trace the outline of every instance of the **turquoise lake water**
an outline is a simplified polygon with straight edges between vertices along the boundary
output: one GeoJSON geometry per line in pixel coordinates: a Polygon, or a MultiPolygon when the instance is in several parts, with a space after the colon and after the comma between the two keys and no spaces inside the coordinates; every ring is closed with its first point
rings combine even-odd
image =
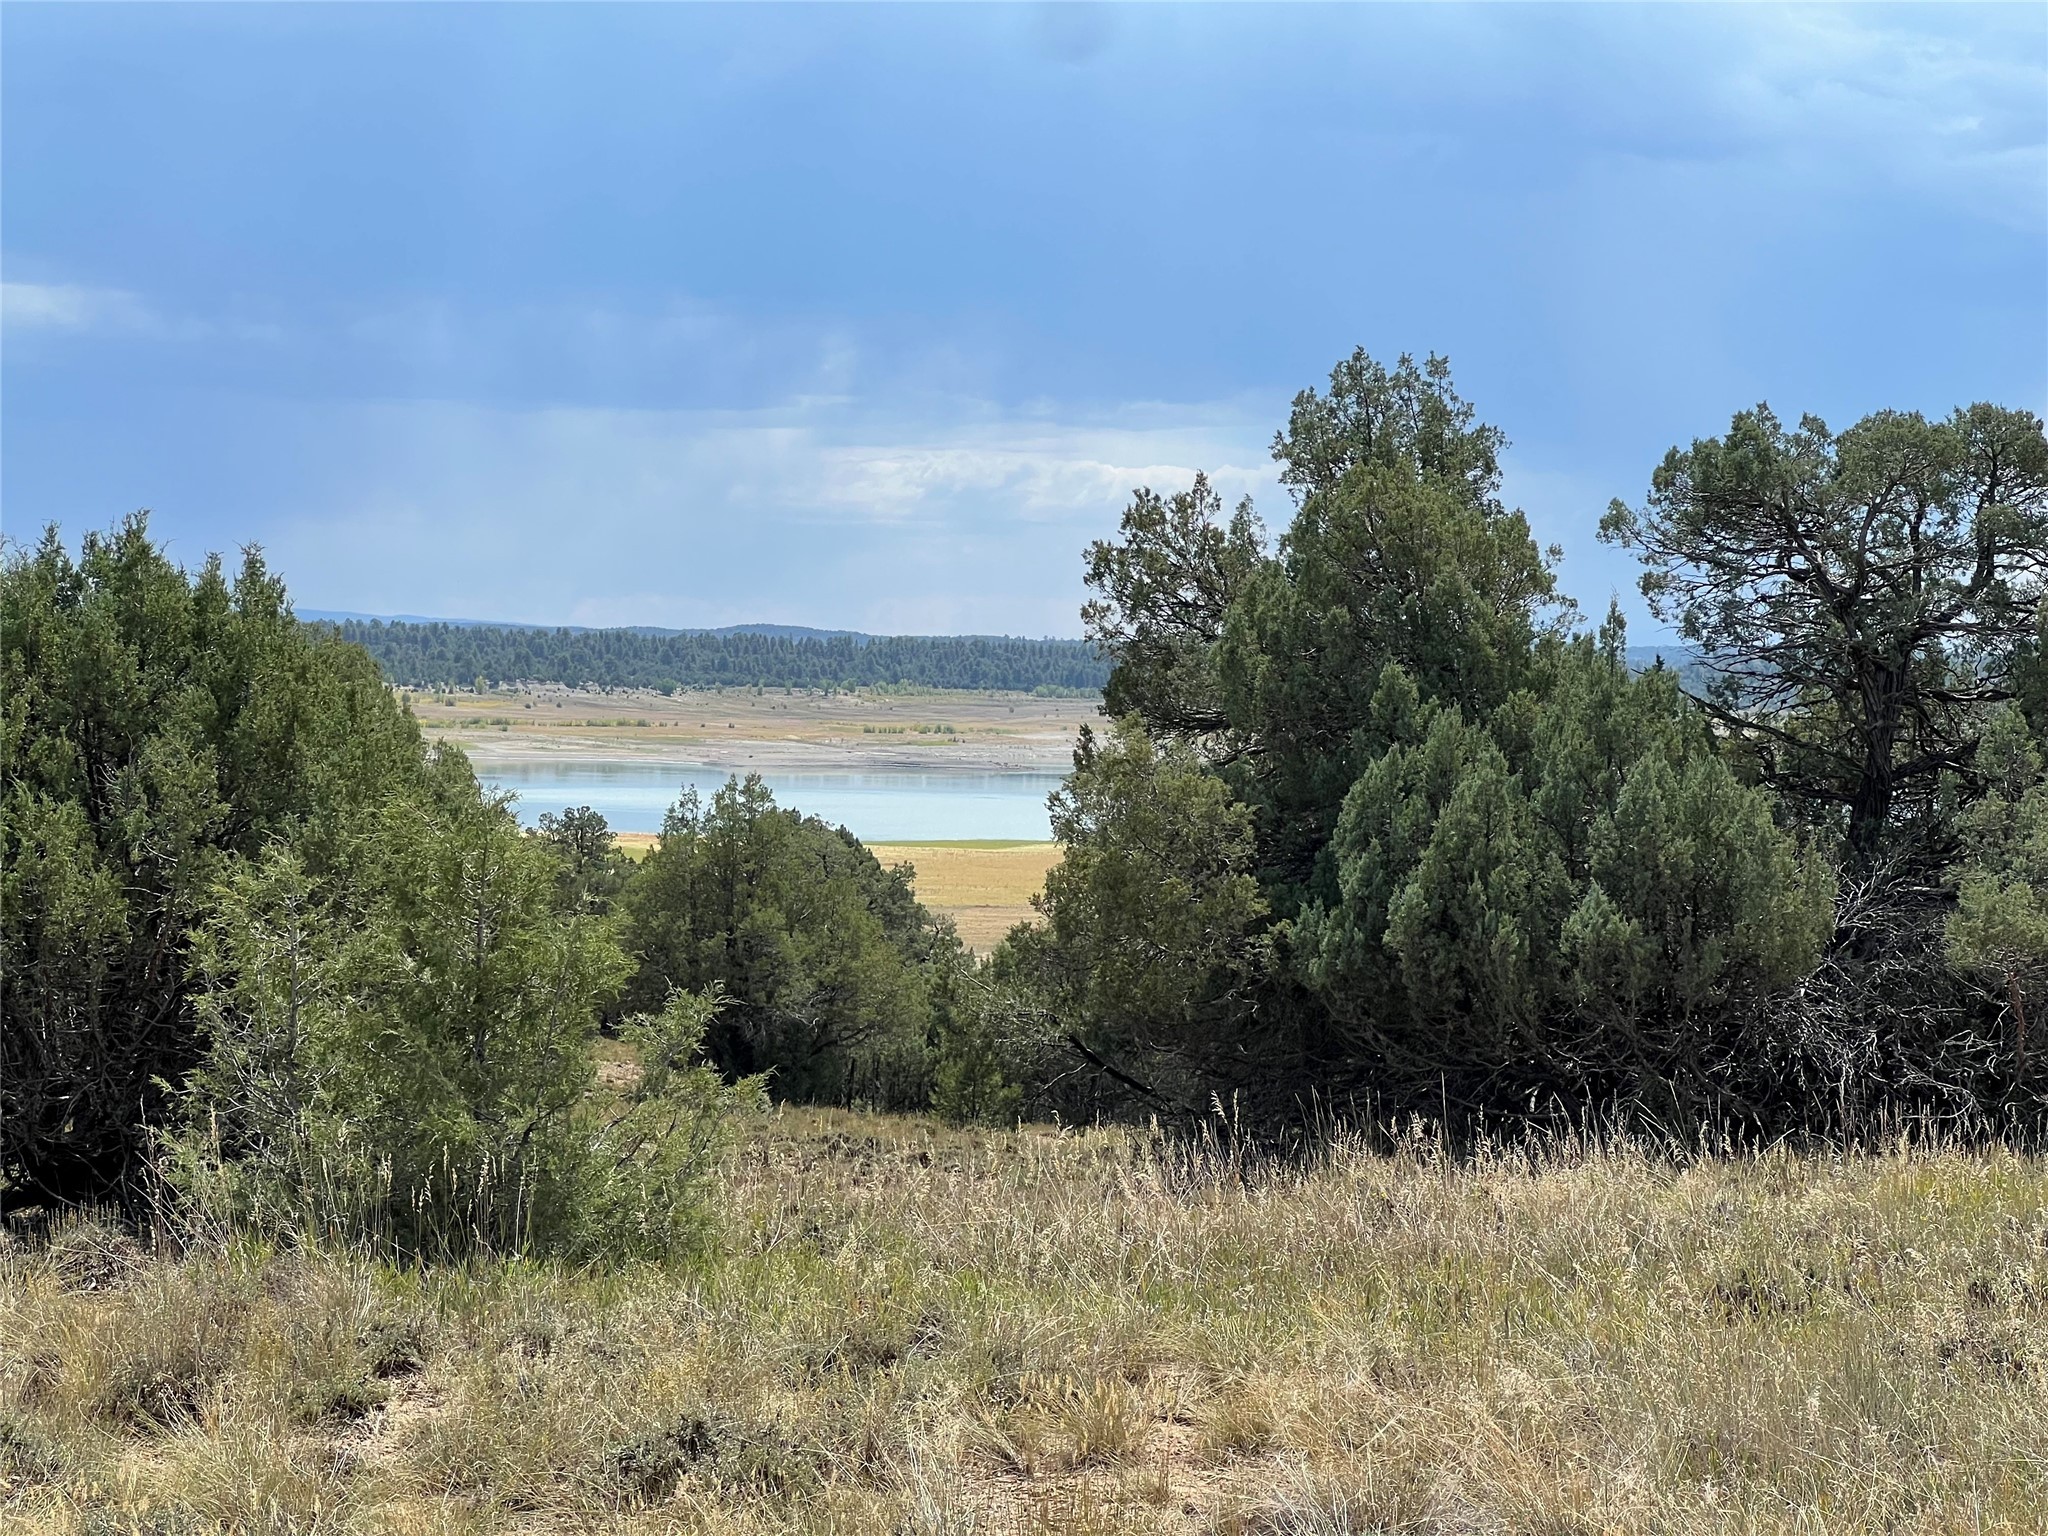
{"type": "MultiPolygon", "coordinates": [[[[1051,835],[1046,798],[1059,784],[1058,774],[1026,772],[872,770],[855,772],[787,771],[761,774],[778,803],[848,828],[865,842],[971,839],[1047,840],[1051,835]]],[[[724,770],[577,759],[573,761],[480,763],[476,771],[486,784],[517,793],[520,821],[532,826],[540,814],[586,804],[604,815],[614,831],[660,832],[664,813],[687,785],[707,801],[730,777],[724,770]]]]}

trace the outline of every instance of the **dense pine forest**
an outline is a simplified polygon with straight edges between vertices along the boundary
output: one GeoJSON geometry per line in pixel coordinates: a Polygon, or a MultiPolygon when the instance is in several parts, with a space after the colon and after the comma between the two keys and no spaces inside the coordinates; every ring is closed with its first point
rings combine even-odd
{"type": "Polygon", "coordinates": [[[1094,693],[1102,688],[1110,667],[1085,641],[976,636],[789,635],[746,631],[659,633],[630,629],[581,630],[345,620],[321,626],[372,654],[388,680],[400,686],[438,688],[537,682],[596,688],[699,689],[730,687],[856,688],[901,686],[948,689],[1094,693]]]}

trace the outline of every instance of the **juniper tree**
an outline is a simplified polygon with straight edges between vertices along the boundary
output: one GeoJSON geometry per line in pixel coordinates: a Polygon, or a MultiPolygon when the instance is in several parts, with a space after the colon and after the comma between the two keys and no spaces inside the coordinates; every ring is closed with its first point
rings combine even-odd
{"type": "Polygon", "coordinates": [[[1079,756],[1064,800],[1078,857],[1048,888],[1046,928],[1016,936],[1004,957],[1090,1038],[1159,1069],[1199,1061],[1215,1082],[1272,1078],[1283,1092],[1371,1095],[1384,1107],[1498,1113],[1622,1102],[1668,1123],[1710,1109],[1768,1118],[1779,1106],[1753,1037],[1759,1002],[1811,969],[1829,927],[1829,877],[1774,821],[1768,796],[1741,784],[1668,672],[1630,680],[1618,619],[1597,639],[1564,640],[1572,615],[1524,518],[1500,500],[1501,437],[1457,394],[1442,359],[1384,367],[1360,352],[1334,369],[1327,392],[1301,394],[1274,449],[1297,510],[1269,552],[1247,507],[1227,523],[1205,482],[1182,498],[1135,497],[1117,542],[1090,550],[1091,631],[1116,663],[1108,691],[1141,718],[1079,756]],[[1233,893],[1219,917],[1204,902],[1233,893]]]}
{"type": "Polygon", "coordinates": [[[362,651],[303,631],[259,550],[248,550],[232,580],[216,556],[189,574],[161,553],[140,513],[109,533],[87,533],[74,560],[52,527],[32,550],[10,546],[0,569],[0,770],[0,1185],[10,1198],[101,1198],[131,1192],[147,1124],[166,1113],[165,1092],[196,1060],[198,1040],[187,934],[204,916],[217,882],[274,838],[291,836],[316,869],[342,856],[359,817],[425,771],[418,731],[362,651]]]}
{"type": "Polygon", "coordinates": [[[886,868],[848,832],[778,805],[756,774],[728,782],[705,806],[691,790],[669,811],[660,844],[639,867],[622,897],[630,946],[642,959],[627,999],[635,1007],[655,1007],[672,989],[722,988],[729,1001],[709,1028],[708,1049],[712,1061],[732,1076],[768,1072],[773,1090],[782,1097],[846,1102],[854,1094],[902,1106],[924,1100],[927,1039],[961,951],[950,924],[927,913],[913,896],[908,867],[886,868]]]}
{"type": "Polygon", "coordinates": [[[2032,413],[1977,403],[1935,422],[1913,412],[1875,412],[1838,435],[1812,415],[1789,431],[1766,405],[1736,415],[1726,435],[1669,451],[1640,510],[1615,501],[1602,523],[1603,537],[1640,551],[1648,567],[1641,584],[1657,616],[1676,625],[1718,681],[1700,701],[1751,753],[1763,780],[1842,839],[1852,862],[1867,868],[1890,856],[1939,861],[1950,849],[1938,798],[1945,780],[1971,781],[1986,708],[2015,696],[2019,663],[2034,637],[2048,563],[2048,439],[2032,413]]]}
{"type": "Polygon", "coordinates": [[[1945,936],[1950,959],[1961,969],[1988,982],[2011,1016],[2013,1077],[2027,1079],[2029,1050],[2026,996],[2048,972],[2048,779],[2044,779],[2043,757],[2017,709],[2001,710],[1984,732],[1975,765],[1986,792],[1961,817],[1962,858],[1952,872],[1957,882],[1957,906],[1946,921],[1945,936]]]}

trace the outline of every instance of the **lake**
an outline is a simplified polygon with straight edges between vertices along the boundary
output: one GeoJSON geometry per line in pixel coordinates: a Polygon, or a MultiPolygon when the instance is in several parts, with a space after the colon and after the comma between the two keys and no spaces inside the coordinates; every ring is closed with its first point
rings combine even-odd
{"type": "MultiPolygon", "coordinates": [[[[1048,840],[1051,834],[1046,798],[1062,781],[1052,773],[884,770],[838,772],[791,770],[760,775],[779,803],[847,828],[865,842],[983,839],[1048,840]]],[[[523,761],[477,764],[478,777],[490,786],[517,793],[519,820],[531,827],[540,814],[585,804],[604,815],[614,832],[660,832],[664,815],[685,786],[693,786],[706,802],[731,776],[725,770],[580,759],[565,761],[523,761]]]]}

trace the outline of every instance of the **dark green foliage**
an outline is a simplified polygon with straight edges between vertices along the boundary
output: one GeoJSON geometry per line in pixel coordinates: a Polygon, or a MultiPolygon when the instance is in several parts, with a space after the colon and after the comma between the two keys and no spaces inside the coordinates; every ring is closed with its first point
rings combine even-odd
{"type": "Polygon", "coordinates": [[[1667,669],[1630,677],[1617,619],[1596,640],[1563,638],[1572,616],[1524,519],[1499,501],[1499,431],[1477,422],[1440,359],[1385,368],[1359,352],[1335,369],[1328,393],[1304,392],[1274,447],[1298,510],[1269,555],[1247,506],[1226,525],[1205,484],[1179,499],[1139,495],[1117,541],[1090,550],[1090,633],[1117,663],[1107,694],[1135,712],[1106,749],[1085,741],[1063,801],[1069,861],[1047,886],[1045,929],[1015,935],[998,965],[1039,997],[1082,1057],[1142,1100],[1249,1092],[1271,1107],[1312,1096],[1462,1117],[1611,1110],[1675,1125],[1705,1117],[1768,1118],[1772,1084],[1751,1039],[1768,1003],[1814,969],[1831,928],[1830,875],[1775,824],[1767,796],[1741,784],[1667,669]]]}
{"type": "MultiPolygon", "coordinates": [[[[1053,830],[1066,850],[1037,903],[1046,920],[1042,926],[1021,928],[1008,939],[998,974],[1028,976],[1066,1030],[1087,1050],[1152,1057],[1210,1049],[1236,1020],[1243,987],[1258,974],[1264,955],[1257,937],[1267,906],[1253,877],[1252,815],[1188,745],[1156,742],[1134,717],[1115,724],[1105,741],[1084,730],[1069,778],[1052,801],[1053,830]]],[[[1184,1073],[1175,1072],[1173,1093],[1194,1092],[1184,1073]]]]}
{"type": "Polygon", "coordinates": [[[1003,1037],[1004,1001],[985,983],[974,984],[955,1006],[940,1011],[935,1023],[932,1057],[931,1110],[951,1124],[1014,1125],[1023,1105],[1023,1087],[1014,1074],[1012,1056],[1003,1037]]]}
{"type": "MultiPolygon", "coordinates": [[[[69,557],[52,532],[33,553],[10,551],[4,573],[4,1059],[0,1059],[0,1185],[11,1202],[172,1193],[189,1221],[286,1236],[333,1235],[414,1253],[546,1251],[589,1257],[671,1254],[695,1244],[706,1226],[702,1191],[728,1112],[755,1092],[694,1064],[716,1001],[666,992],[623,1026],[645,1069],[619,1092],[597,1090],[591,1050],[598,1016],[632,970],[603,907],[623,875],[601,819],[579,810],[529,837],[451,748],[425,753],[415,726],[361,650],[304,629],[254,551],[231,586],[214,560],[192,577],[164,559],[139,516],[69,557]]],[[[184,1377],[166,1368],[137,1387],[136,1412],[184,1413],[184,1377]]]]}
{"type": "Polygon", "coordinates": [[[1500,433],[1476,422],[1439,358],[1420,370],[1407,358],[1390,374],[1359,353],[1335,370],[1328,398],[1305,391],[1275,449],[1299,507],[1277,550],[1234,606],[1217,656],[1239,749],[1225,773],[1257,812],[1275,907],[1285,915],[1307,894],[1330,896],[1329,867],[1317,863],[1351,783],[1390,742],[1374,706],[1388,667],[1400,667],[1425,700],[1442,700],[1475,712],[1490,710],[1528,681],[1534,640],[1561,618],[1548,562],[1532,541],[1525,518],[1498,501],[1500,433]]]}
{"type": "MultiPolygon", "coordinates": [[[[1962,859],[1954,871],[1959,899],[1944,928],[1949,959],[1962,971],[1981,980],[2010,1011],[2012,1077],[2023,1088],[2030,1078],[2026,996],[2048,973],[2048,776],[2044,776],[2043,755],[2019,711],[2008,707],[1990,720],[1978,749],[1976,767],[1986,793],[1961,816],[1962,859]]],[[[2031,1048],[2038,1055],[2044,1041],[2036,1040],[2031,1048]]]]}
{"type": "Polygon", "coordinates": [[[934,919],[914,900],[908,867],[886,869],[849,832],[776,805],[758,776],[729,782],[705,807],[691,791],[668,813],[661,843],[641,865],[623,899],[630,945],[643,960],[630,997],[643,1006],[674,989],[722,988],[727,1002],[708,1034],[709,1057],[729,1075],[767,1073],[779,1097],[835,1102],[863,1099],[898,1107],[923,1104],[927,1090],[927,1044],[936,1009],[943,1009],[961,959],[950,924],[934,919]]]}
{"type": "Polygon", "coordinates": [[[559,909],[560,862],[546,843],[522,833],[502,802],[482,795],[458,757],[445,757],[429,794],[396,798],[381,809],[341,872],[319,880],[281,843],[234,871],[195,940],[208,1052],[187,1087],[184,1128],[168,1141],[168,1173],[195,1213],[230,1228],[276,1233],[367,1234],[405,1254],[557,1252],[612,1257],[671,1254],[696,1242],[704,1216],[698,1194],[731,1096],[710,1072],[689,1066],[714,1008],[678,994],[656,1016],[627,1023],[645,1068],[628,1098],[614,1106],[593,1094],[596,1018],[631,970],[609,919],[559,909]]]}
{"type": "Polygon", "coordinates": [[[274,837],[292,837],[315,869],[335,860],[356,817],[424,772],[417,731],[361,650],[309,633],[294,621],[282,587],[252,549],[231,583],[215,558],[190,576],[152,546],[140,515],[109,535],[89,534],[74,561],[51,530],[34,550],[9,549],[0,578],[0,692],[4,692],[4,794],[0,811],[0,1178],[10,1198],[91,1198],[123,1190],[134,1170],[147,1122],[164,1114],[161,1080],[176,1080],[198,1053],[185,933],[204,916],[215,882],[274,837]]]}
{"type": "Polygon", "coordinates": [[[1612,504],[1602,535],[1641,550],[1648,567],[1642,586],[1659,616],[1676,623],[1719,684],[1705,702],[1725,730],[1743,744],[1755,769],[1811,825],[1840,837],[1857,867],[1904,861],[1937,866],[1952,853],[1943,787],[1959,778],[1972,793],[1975,749],[1989,706],[2023,691],[2048,567],[2048,439],[2032,413],[1976,404],[1932,423],[1916,413],[1876,412],[1837,436],[1811,415],[1789,432],[1765,405],[1736,415],[1726,435],[1672,450],[1656,473],[1643,510],[1612,504]]]}
{"type": "Polygon", "coordinates": [[[608,912],[630,877],[633,862],[617,847],[605,817],[588,806],[567,808],[561,815],[542,813],[538,819],[538,835],[555,853],[562,865],[558,882],[565,911],[608,912]]]}
{"type": "Polygon", "coordinates": [[[1092,694],[1101,688],[1109,667],[1088,643],[968,636],[797,636],[744,632],[663,634],[627,629],[569,630],[348,620],[329,627],[341,637],[368,650],[394,684],[418,687],[490,686],[509,682],[547,682],[577,687],[642,688],[790,687],[836,689],[883,686],[1092,694]]]}
{"type": "Polygon", "coordinates": [[[1255,813],[1269,896],[1285,915],[1313,888],[1329,896],[1328,870],[1316,867],[1350,784],[1388,742],[1371,709],[1385,667],[1399,665],[1427,698],[1442,698],[1488,710],[1526,681],[1534,640],[1562,619],[1548,565],[1521,516],[1498,500],[1500,438],[1456,393],[1442,358],[1385,369],[1360,351],[1333,371],[1329,395],[1303,392],[1274,448],[1299,510],[1270,555],[1248,506],[1218,528],[1219,505],[1203,481],[1185,496],[1164,499],[1141,491],[1124,516],[1121,539],[1089,550],[1087,577],[1100,595],[1084,611],[1091,637],[1116,664],[1106,695],[1112,708],[1137,714],[1152,733],[1197,744],[1255,813]]]}
{"type": "Polygon", "coordinates": [[[1331,849],[1340,898],[1311,904],[1280,942],[1288,963],[1327,1010],[1347,1060],[1367,1065],[1374,1089],[1399,1101],[1437,1093],[1455,1106],[1500,1112],[1516,1097],[1640,1107],[1663,1120],[1726,1111],[1721,1099],[1750,1089],[1742,1028],[1768,993],[1791,986],[1815,966],[1832,924],[1832,879],[1773,825],[1766,797],[1738,783],[1667,671],[1631,679],[1618,653],[1584,638],[1550,652],[1540,694],[1516,694],[1479,722],[1446,705],[1424,706],[1348,794],[1331,849]]]}
{"type": "Polygon", "coordinates": [[[1101,595],[1084,605],[1083,616],[1091,642],[1118,663],[1107,682],[1104,711],[1113,718],[1136,716],[1155,728],[1191,739],[1227,733],[1231,727],[1213,657],[1228,613],[1244,584],[1264,563],[1263,535],[1246,498],[1226,527],[1221,520],[1221,503],[1205,476],[1198,475],[1191,490],[1165,497],[1140,488],[1123,515],[1123,540],[1091,543],[1086,554],[1086,582],[1101,595]]]}

